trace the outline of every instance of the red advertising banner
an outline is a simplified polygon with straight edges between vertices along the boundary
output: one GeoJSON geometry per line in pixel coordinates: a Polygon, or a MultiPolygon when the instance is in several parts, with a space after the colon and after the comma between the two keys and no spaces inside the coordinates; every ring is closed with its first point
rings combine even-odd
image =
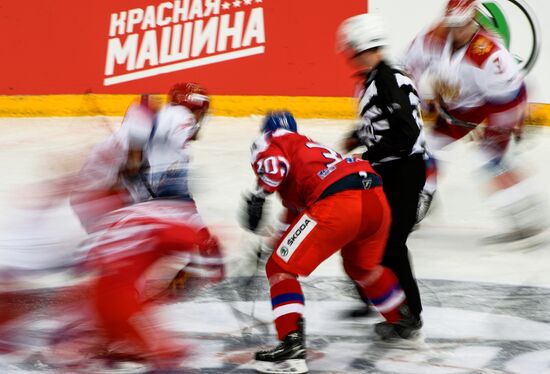
{"type": "Polygon", "coordinates": [[[367,11],[367,0],[320,1],[316,0],[183,0],[161,1],[148,0],[86,1],[62,0],[31,0],[27,1],[1,1],[0,6],[0,41],[4,52],[0,64],[0,95],[25,94],[137,93],[142,92],[163,93],[174,83],[180,81],[198,81],[218,95],[342,96],[352,96],[353,90],[352,73],[343,57],[336,54],[335,30],[344,18],[367,11]]]}

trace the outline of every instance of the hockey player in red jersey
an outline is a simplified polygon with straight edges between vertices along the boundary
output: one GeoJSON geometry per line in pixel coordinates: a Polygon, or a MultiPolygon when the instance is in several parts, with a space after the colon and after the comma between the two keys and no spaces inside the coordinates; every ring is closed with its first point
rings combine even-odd
{"type": "Polygon", "coordinates": [[[168,334],[155,325],[153,311],[159,295],[152,300],[144,287],[149,271],[171,256],[181,257],[179,261],[170,261],[182,270],[174,269],[175,276],[170,286],[182,283],[190,276],[198,276],[215,281],[222,280],[223,265],[217,239],[210,233],[201,218],[187,188],[187,169],[189,161],[188,142],[197,138],[201,120],[208,111],[210,100],[204,89],[197,84],[183,83],[172,87],[169,94],[170,102],[154,116],[140,105],[131,107],[126,115],[122,130],[98,148],[88,160],[81,174],[80,189],[73,194],[73,204],[90,236],[79,249],[85,257],[84,268],[97,273],[92,283],[92,309],[97,318],[98,327],[105,337],[106,356],[125,356],[145,361],[155,368],[175,367],[185,354],[185,348],[175,343],[168,334]],[[109,203],[95,208],[97,197],[108,196],[109,203]]]}
{"type": "Polygon", "coordinates": [[[303,324],[304,296],[297,278],[301,276],[308,276],[318,265],[340,249],[346,273],[358,286],[361,293],[372,301],[375,307],[387,321],[377,325],[375,331],[385,338],[388,325],[402,337],[410,337],[416,334],[419,328],[411,319],[404,295],[394,274],[380,264],[390,225],[390,212],[381,185],[381,180],[367,161],[350,157],[344,158],[333,150],[297,133],[297,124],[289,112],[273,112],[265,118],[261,135],[252,146],[252,167],[257,176],[257,190],[247,198],[244,227],[256,232],[261,219],[265,197],[277,191],[291,219],[289,227],[279,240],[266,265],[266,271],[270,286],[271,299],[277,333],[281,343],[273,350],[256,352],[256,369],[262,373],[307,373],[303,324]]]}
{"type": "MultiPolygon", "coordinates": [[[[404,69],[409,72],[417,83],[425,76],[429,77],[434,91],[437,116],[429,144],[431,151],[436,151],[461,138],[477,128],[484,170],[490,186],[489,202],[500,216],[510,218],[511,232],[501,238],[519,239],[536,234],[543,229],[540,209],[534,201],[538,199],[522,172],[511,166],[504,158],[512,136],[521,137],[527,105],[527,93],[523,78],[524,74],[513,56],[505,47],[499,37],[477,23],[475,15],[480,2],[474,0],[448,0],[442,20],[423,31],[414,39],[402,59],[404,69]],[[479,126],[482,122],[485,126],[481,132],[479,126]]],[[[423,201],[429,203],[434,192],[436,172],[429,176],[422,195],[423,201]]]]}
{"type": "Polygon", "coordinates": [[[168,96],[169,102],[160,109],[145,102],[132,104],[127,111],[120,129],[103,142],[96,146],[87,160],[79,175],[77,185],[72,194],[71,204],[86,231],[93,231],[93,226],[102,215],[130,204],[158,197],[178,199],[194,206],[194,202],[188,190],[188,170],[190,159],[189,142],[196,140],[201,127],[201,123],[210,106],[210,98],[203,87],[194,83],[178,83],[171,87],[168,96]]]}
{"type": "Polygon", "coordinates": [[[92,282],[91,301],[93,313],[97,318],[96,325],[104,339],[100,346],[104,347],[100,358],[123,357],[145,362],[153,368],[176,368],[188,352],[185,346],[175,341],[168,332],[164,331],[155,320],[155,309],[161,299],[152,299],[146,292],[147,273],[153,269],[164,259],[171,258],[171,262],[180,264],[184,269],[179,271],[179,281],[188,277],[201,277],[209,281],[220,281],[223,277],[223,264],[217,239],[193,219],[193,212],[186,212],[186,202],[166,199],[155,199],[119,209],[104,216],[100,223],[101,228],[92,235],[81,249],[86,255],[85,267],[97,274],[92,282]]]}

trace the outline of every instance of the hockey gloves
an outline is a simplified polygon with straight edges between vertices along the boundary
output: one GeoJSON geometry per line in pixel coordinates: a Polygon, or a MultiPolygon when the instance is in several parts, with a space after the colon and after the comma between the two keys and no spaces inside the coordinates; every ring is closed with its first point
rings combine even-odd
{"type": "Polygon", "coordinates": [[[265,201],[265,197],[260,196],[251,194],[245,197],[245,211],[241,223],[243,227],[253,232],[256,232],[261,221],[263,212],[263,208],[265,201]]]}

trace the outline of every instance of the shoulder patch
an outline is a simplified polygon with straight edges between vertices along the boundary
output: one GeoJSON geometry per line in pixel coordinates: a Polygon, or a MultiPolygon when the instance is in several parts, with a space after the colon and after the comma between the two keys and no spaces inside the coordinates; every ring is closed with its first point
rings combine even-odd
{"type": "Polygon", "coordinates": [[[251,147],[251,163],[254,163],[259,154],[263,152],[269,147],[270,143],[268,138],[266,134],[261,134],[253,143],[251,147]]]}
{"type": "Polygon", "coordinates": [[[476,67],[481,67],[488,58],[496,51],[500,49],[497,43],[489,36],[484,33],[478,33],[470,43],[465,55],[469,60],[473,62],[476,67]]]}
{"type": "Polygon", "coordinates": [[[448,37],[449,33],[449,29],[441,24],[438,24],[429,31],[426,34],[424,38],[425,48],[432,48],[439,49],[444,47],[448,37]]]}

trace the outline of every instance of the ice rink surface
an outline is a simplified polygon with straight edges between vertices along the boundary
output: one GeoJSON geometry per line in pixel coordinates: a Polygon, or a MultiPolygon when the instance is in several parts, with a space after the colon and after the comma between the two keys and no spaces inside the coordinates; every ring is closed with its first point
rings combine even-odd
{"type": "MultiPolygon", "coordinates": [[[[495,217],[485,201],[483,173],[479,171],[479,161],[474,142],[461,142],[440,153],[442,175],[432,212],[410,238],[409,246],[424,303],[425,343],[412,350],[385,346],[374,340],[372,326],[378,318],[355,320],[343,318],[344,312],[360,304],[349,281],[344,277],[338,256],[334,256],[303,281],[306,298],[306,329],[311,373],[374,373],[441,374],[476,373],[550,374],[550,241],[543,235],[541,241],[484,246],[481,239],[504,228],[502,217],[495,217]]],[[[50,194],[39,182],[77,172],[91,147],[118,126],[120,118],[85,117],[81,118],[36,118],[0,119],[0,161],[1,167],[0,196],[0,266],[7,264],[28,268],[55,266],[67,260],[84,234],[65,199],[51,200],[52,204],[37,211],[38,197],[50,194]],[[30,221],[28,212],[36,212],[30,221]]],[[[275,343],[266,281],[261,268],[244,288],[242,277],[227,281],[183,301],[164,306],[162,315],[165,325],[183,336],[193,348],[194,354],[184,373],[253,373],[249,362],[256,347],[275,343]]],[[[237,221],[243,193],[253,186],[254,181],[249,162],[249,146],[258,133],[260,117],[238,118],[212,117],[204,126],[201,139],[193,145],[192,190],[200,212],[224,245],[230,275],[237,275],[243,253],[256,245],[259,239],[241,230],[237,221]]],[[[550,132],[550,128],[531,127],[523,141],[510,149],[510,161],[525,168],[546,202],[550,200],[550,132]]],[[[338,148],[338,143],[351,127],[351,121],[299,119],[300,131],[321,143],[338,148]]],[[[38,343],[34,354],[27,358],[0,356],[0,373],[55,373],[38,343]]],[[[49,273],[29,280],[28,287],[49,288],[68,282],[64,274],[49,273]]],[[[42,319],[35,322],[34,331],[46,331],[56,318],[43,312],[42,319]]],[[[272,198],[268,208],[273,217],[279,209],[276,199],[272,198]]],[[[142,368],[134,367],[112,372],[140,373],[142,368]]]]}

